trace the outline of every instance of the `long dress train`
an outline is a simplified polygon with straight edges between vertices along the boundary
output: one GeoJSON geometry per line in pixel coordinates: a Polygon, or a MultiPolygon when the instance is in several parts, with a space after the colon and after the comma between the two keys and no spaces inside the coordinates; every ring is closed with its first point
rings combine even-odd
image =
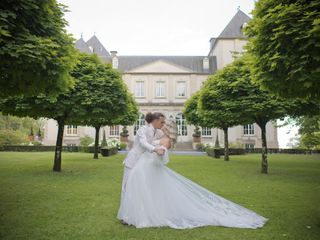
{"type": "Polygon", "coordinates": [[[204,188],[199,185],[167,167],[166,164],[169,160],[167,150],[164,158],[160,157],[155,153],[146,152],[142,154],[139,160],[131,171],[126,184],[125,193],[122,198],[117,216],[117,218],[125,222],[138,228],[167,226],[178,229],[192,228],[204,226],[218,226],[255,229],[261,227],[266,223],[268,219],[261,216],[254,212],[228,200],[204,188]]]}

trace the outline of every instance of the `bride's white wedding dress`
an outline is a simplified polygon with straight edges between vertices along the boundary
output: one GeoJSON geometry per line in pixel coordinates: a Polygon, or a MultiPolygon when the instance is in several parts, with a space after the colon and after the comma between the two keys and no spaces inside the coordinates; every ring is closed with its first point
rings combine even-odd
{"type": "Polygon", "coordinates": [[[125,222],[138,228],[167,226],[178,229],[193,228],[203,226],[220,226],[242,228],[258,228],[263,226],[268,219],[261,216],[252,211],[221,197],[211,192],[167,167],[166,165],[169,160],[167,150],[163,158],[156,154],[145,151],[141,156],[129,175],[124,194],[118,213],[117,218],[125,222]]]}

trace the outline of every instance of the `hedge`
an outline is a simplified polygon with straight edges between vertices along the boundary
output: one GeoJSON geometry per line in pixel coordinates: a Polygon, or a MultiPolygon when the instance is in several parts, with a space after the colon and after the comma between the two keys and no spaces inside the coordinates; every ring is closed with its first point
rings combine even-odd
{"type": "MultiPolygon", "coordinates": [[[[48,151],[51,152],[55,151],[55,146],[48,146],[42,145],[38,146],[26,145],[2,145],[4,146],[0,146],[0,151],[6,151],[25,152],[44,152],[48,151]]],[[[93,153],[94,151],[94,146],[87,147],[77,146],[63,146],[62,151],[67,152],[84,152],[93,153]]],[[[99,147],[99,151],[100,153],[100,149],[99,147]]]]}
{"type": "MultiPolygon", "coordinates": [[[[271,148],[267,149],[268,154],[277,153],[296,154],[319,154],[320,152],[320,150],[316,150],[298,149],[284,149],[271,148]]],[[[248,153],[262,153],[262,149],[261,148],[245,149],[239,148],[241,149],[231,148],[229,150],[229,155],[242,155],[248,153]]],[[[207,148],[206,151],[208,155],[213,157],[214,155],[214,148],[207,148]]],[[[222,148],[220,148],[220,155],[224,155],[224,149],[222,148]]]]}

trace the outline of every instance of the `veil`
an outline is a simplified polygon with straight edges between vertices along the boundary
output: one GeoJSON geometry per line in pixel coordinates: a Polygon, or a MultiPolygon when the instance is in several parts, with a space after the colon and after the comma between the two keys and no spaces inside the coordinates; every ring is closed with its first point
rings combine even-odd
{"type": "Polygon", "coordinates": [[[166,121],[163,128],[162,129],[165,135],[171,140],[172,144],[171,148],[173,148],[175,143],[177,142],[177,127],[175,121],[171,119],[166,119],[166,121]]]}

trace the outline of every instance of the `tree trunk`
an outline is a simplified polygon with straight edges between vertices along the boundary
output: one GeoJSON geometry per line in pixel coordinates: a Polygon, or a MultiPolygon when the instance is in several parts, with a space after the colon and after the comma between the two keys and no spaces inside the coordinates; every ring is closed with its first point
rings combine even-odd
{"type": "Polygon", "coordinates": [[[61,155],[62,149],[63,135],[65,122],[64,118],[59,118],[58,120],[57,118],[58,126],[58,131],[56,143],[55,152],[54,160],[53,171],[61,172],[61,155]]]}
{"type": "Polygon", "coordinates": [[[262,147],[262,156],[261,169],[261,173],[267,174],[268,172],[268,166],[267,153],[267,149],[266,132],[266,122],[261,122],[263,123],[258,124],[261,129],[261,133],[262,147]]]}
{"type": "Polygon", "coordinates": [[[228,138],[228,128],[223,128],[224,134],[224,159],[225,161],[229,161],[229,153],[228,138]]]}
{"type": "Polygon", "coordinates": [[[94,153],[94,157],[92,158],[97,159],[98,159],[99,145],[99,137],[100,127],[102,126],[95,126],[95,142],[94,153]]]}

